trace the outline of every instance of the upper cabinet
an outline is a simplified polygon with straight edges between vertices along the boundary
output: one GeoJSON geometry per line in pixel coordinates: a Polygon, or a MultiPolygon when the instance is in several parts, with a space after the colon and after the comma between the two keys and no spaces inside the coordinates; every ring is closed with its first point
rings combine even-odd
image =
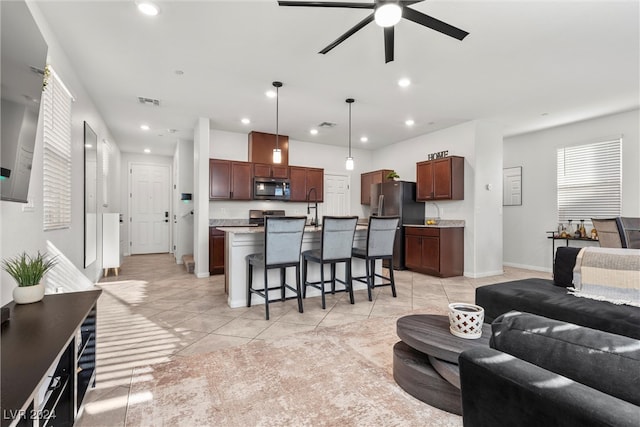
{"type": "MultiPolygon", "coordinates": [[[[312,188],[315,188],[315,194],[317,194],[317,202],[323,202],[323,192],[324,169],[293,166],[289,166],[289,175],[291,191],[290,201],[307,201],[307,195],[312,188]]],[[[314,193],[312,191],[311,199],[313,202],[314,193]]]]}
{"type": "MultiPolygon", "coordinates": [[[[248,134],[248,154],[249,162],[264,164],[273,164],[273,151],[276,147],[276,135],[274,134],[253,131],[248,134]]],[[[289,137],[285,135],[278,135],[278,141],[277,145],[281,152],[282,159],[281,163],[276,165],[288,166],[289,137]]]]}
{"type": "Polygon", "coordinates": [[[370,197],[371,195],[370,189],[372,184],[376,184],[391,180],[386,178],[387,176],[392,170],[383,169],[369,172],[361,174],[361,204],[366,205],[370,205],[371,203],[370,197]]]}
{"type": "Polygon", "coordinates": [[[214,159],[210,159],[209,171],[210,173],[210,200],[252,200],[252,175],[253,169],[251,163],[214,159]]]}
{"type": "Polygon", "coordinates": [[[264,164],[255,163],[253,164],[254,172],[254,177],[265,178],[289,178],[289,166],[278,165],[264,164]]]}
{"type": "Polygon", "coordinates": [[[450,156],[441,159],[419,162],[417,164],[417,170],[416,197],[417,201],[442,200],[464,200],[464,157],[454,156],[450,156]]]}

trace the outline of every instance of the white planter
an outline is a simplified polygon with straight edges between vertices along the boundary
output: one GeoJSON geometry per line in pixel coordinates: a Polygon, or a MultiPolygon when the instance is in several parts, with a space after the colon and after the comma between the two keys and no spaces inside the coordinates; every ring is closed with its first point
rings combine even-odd
{"type": "Polygon", "coordinates": [[[36,285],[23,287],[18,287],[14,288],[13,293],[13,297],[16,304],[27,304],[37,302],[43,299],[45,290],[43,285],[41,283],[36,285]]]}
{"type": "Polygon", "coordinates": [[[476,339],[482,337],[482,328],[484,320],[484,309],[478,305],[463,303],[451,303],[449,306],[449,310],[450,332],[455,336],[466,339],[476,339]]]}

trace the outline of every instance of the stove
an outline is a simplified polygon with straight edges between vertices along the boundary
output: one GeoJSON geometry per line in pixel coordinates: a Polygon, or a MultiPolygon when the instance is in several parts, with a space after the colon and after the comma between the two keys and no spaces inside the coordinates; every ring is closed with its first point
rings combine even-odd
{"type": "Polygon", "coordinates": [[[261,226],[264,226],[264,217],[268,215],[275,216],[285,216],[285,210],[250,210],[249,219],[249,224],[261,226]]]}

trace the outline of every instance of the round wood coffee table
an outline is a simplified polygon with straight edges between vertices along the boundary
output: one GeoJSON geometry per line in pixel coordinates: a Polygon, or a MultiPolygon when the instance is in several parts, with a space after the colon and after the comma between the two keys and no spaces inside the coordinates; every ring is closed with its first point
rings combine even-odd
{"type": "Polygon", "coordinates": [[[483,335],[477,339],[469,339],[459,338],[450,333],[448,316],[439,315],[409,315],[397,320],[397,333],[401,340],[394,345],[393,372],[395,381],[407,392],[418,399],[430,405],[458,415],[462,414],[458,357],[462,351],[478,346],[488,346],[491,333],[491,328],[489,324],[483,324],[483,335]]]}

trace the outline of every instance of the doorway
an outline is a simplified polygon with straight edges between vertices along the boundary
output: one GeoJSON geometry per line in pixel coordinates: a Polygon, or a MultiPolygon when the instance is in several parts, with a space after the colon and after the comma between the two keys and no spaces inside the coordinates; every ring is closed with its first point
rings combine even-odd
{"type": "Polygon", "coordinates": [[[130,163],[129,167],[130,171],[129,190],[130,197],[129,202],[130,224],[129,230],[130,254],[168,253],[170,248],[170,169],[169,165],[130,163]]]}
{"type": "Polygon", "coordinates": [[[337,174],[325,173],[324,178],[324,198],[323,215],[340,216],[350,215],[350,177],[345,174],[337,174]]]}

